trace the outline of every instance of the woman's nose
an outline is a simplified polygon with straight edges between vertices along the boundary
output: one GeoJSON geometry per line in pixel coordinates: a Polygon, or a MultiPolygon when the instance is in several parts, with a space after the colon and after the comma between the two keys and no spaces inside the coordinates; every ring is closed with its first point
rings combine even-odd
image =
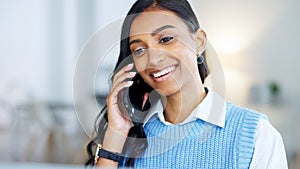
{"type": "Polygon", "coordinates": [[[159,49],[149,49],[148,54],[148,59],[150,64],[156,66],[160,64],[160,62],[162,62],[165,58],[165,52],[163,50],[159,49]]]}

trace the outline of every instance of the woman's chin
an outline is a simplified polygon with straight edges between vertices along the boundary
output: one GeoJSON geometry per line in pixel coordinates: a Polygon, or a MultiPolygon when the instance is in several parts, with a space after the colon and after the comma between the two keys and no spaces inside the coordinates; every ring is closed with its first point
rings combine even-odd
{"type": "Polygon", "coordinates": [[[173,95],[179,93],[180,89],[178,86],[173,86],[175,87],[170,86],[166,88],[159,88],[155,89],[160,95],[164,97],[168,97],[173,95]]]}

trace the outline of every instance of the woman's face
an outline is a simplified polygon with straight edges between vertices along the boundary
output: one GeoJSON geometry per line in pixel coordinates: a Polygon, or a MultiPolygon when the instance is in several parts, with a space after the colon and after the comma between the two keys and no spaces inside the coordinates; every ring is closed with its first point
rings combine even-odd
{"type": "Polygon", "coordinates": [[[162,94],[166,96],[172,95],[180,90],[192,90],[189,85],[192,83],[200,83],[198,86],[202,84],[198,71],[197,62],[197,52],[204,51],[205,43],[205,38],[202,31],[199,31],[195,33],[191,33],[184,22],[172,12],[163,10],[156,10],[153,12],[144,12],[138,15],[134,20],[131,25],[129,42],[135,65],[137,70],[148,85],[157,90],[162,94]]]}

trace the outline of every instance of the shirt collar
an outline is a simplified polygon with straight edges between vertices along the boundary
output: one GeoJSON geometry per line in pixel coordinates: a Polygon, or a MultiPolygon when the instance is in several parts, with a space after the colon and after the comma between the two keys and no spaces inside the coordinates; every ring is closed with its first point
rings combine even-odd
{"type": "MultiPolygon", "coordinates": [[[[204,121],[218,126],[224,128],[225,121],[226,107],[226,103],[224,98],[210,88],[207,88],[208,92],[206,96],[202,101],[191,113],[183,122],[178,124],[185,124],[193,121],[197,119],[200,119],[204,121]]],[[[163,112],[164,112],[163,104],[160,98],[159,100],[154,103],[145,119],[145,121],[144,125],[153,118],[157,116],[161,122],[165,124],[166,125],[172,125],[172,123],[170,123],[165,120],[163,112]]]]}

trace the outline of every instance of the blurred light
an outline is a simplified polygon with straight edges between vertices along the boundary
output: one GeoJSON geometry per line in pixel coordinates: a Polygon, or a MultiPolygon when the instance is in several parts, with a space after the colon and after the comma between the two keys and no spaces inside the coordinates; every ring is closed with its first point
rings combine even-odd
{"type": "Polygon", "coordinates": [[[220,53],[222,55],[232,55],[237,53],[243,49],[246,44],[247,41],[245,39],[247,38],[244,38],[229,34],[225,34],[219,33],[222,35],[217,35],[215,39],[214,38],[213,43],[219,54],[220,53]]]}

